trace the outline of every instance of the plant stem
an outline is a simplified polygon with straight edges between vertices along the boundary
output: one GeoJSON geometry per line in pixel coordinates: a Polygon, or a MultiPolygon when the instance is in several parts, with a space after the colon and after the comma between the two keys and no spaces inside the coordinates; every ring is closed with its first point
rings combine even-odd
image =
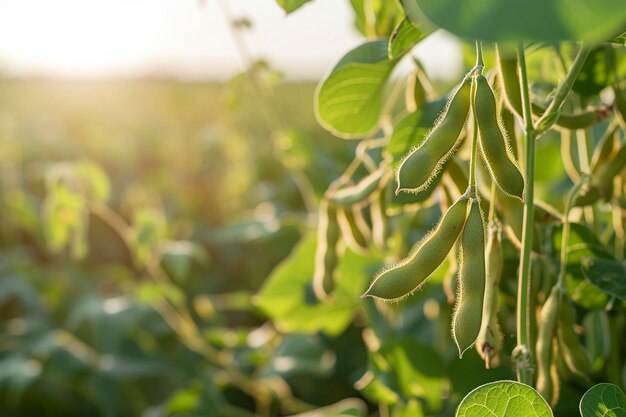
{"type": "Polygon", "coordinates": [[[532,386],[534,369],[532,355],[530,347],[531,343],[529,298],[531,273],[531,266],[530,257],[532,249],[534,218],[534,188],[535,142],[535,131],[533,126],[524,47],[520,44],[518,48],[518,57],[520,69],[520,77],[525,127],[525,159],[526,163],[525,172],[525,195],[523,217],[522,246],[518,283],[517,306],[517,349],[521,354],[516,360],[517,375],[518,381],[532,386]]]}
{"type": "MultiPolygon", "coordinates": [[[[473,121],[473,129],[472,144],[469,169],[469,186],[471,191],[470,194],[476,194],[476,181],[475,170],[477,150],[479,132],[478,131],[478,127],[476,114],[476,110],[474,104],[475,84],[473,81],[471,94],[473,121]]],[[[481,73],[484,66],[482,55],[482,48],[480,42],[476,40],[476,63],[475,70],[477,73],[481,73]]]]}

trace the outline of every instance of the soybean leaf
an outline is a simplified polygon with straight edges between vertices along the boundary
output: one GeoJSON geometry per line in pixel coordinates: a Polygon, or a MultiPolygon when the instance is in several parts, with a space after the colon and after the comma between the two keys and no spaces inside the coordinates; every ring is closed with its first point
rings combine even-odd
{"type": "Polygon", "coordinates": [[[553,416],[552,411],[540,394],[531,387],[524,384],[512,381],[497,381],[480,386],[469,393],[461,402],[456,413],[456,417],[481,417],[487,415],[495,417],[536,417],[553,416]]]}
{"type": "Polygon", "coordinates": [[[311,0],[277,0],[277,2],[282,9],[287,13],[290,13],[295,11],[311,0]]]}
{"type": "Polygon", "coordinates": [[[365,136],[376,128],[381,114],[383,102],[383,91],[390,75],[398,60],[390,60],[387,56],[387,39],[378,39],[359,46],[346,54],[333,69],[326,79],[322,81],[317,90],[315,100],[316,115],[319,122],[324,128],[341,137],[348,138],[365,136]]]}
{"type": "MultiPolygon", "coordinates": [[[[608,296],[593,285],[590,281],[586,279],[581,266],[583,258],[588,257],[596,259],[613,259],[598,239],[586,226],[575,223],[570,224],[570,233],[568,245],[568,254],[566,268],[566,285],[572,300],[577,304],[587,309],[600,308],[607,304],[608,296]]],[[[561,248],[562,227],[556,227],[552,234],[553,250],[553,257],[558,260],[561,248]]]]}
{"type": "Polygon", "coordinates": [[[581,399],[579,409],[582,417],[622,417],[626,416],[626,396],[622,390],[616,385],[608,383],[600,383],[595,385],[586,392],[581,399]]]}
{"type": "Polygon", "coordinates": [[[626,264],[617,260],[607,259],[597,259],[586,257],[582,259],[582,271],[585,277],[595,286],[607,294],[626,300],[626,264]]]}
{"type": "Polygon", "coordinates": [[[438,353],[429,346],[408,338],[386,339],[379,352],[372,354],[371,367],[375,368],[374,372],[387,387],[401,395],[406,399],[415,398],[423,398],[431,409],[439,410],[442,404],[441,396],[444,388],[447,384],[444,364],[438,353]]]}
{"type": "Polygon", "coordinates": [[[428,34],[422,31],[406,16],[394,30],[389,40],[388,47],[388,55],[389,59],[393,59],[401,57],[407,53],[428,34]]]}
{"type": "Polygon", "coordinates": [[[423,14],[434,24],[462,38],[489,41],[536,41],[555,42],[565,40],[582,40],[596,42],[611,38],[622,31],[626,22],[626,7],[623,7],[623,0],[596,0],[592,2],[585,0],[529,0],[522,2],[514,0],[494,0],[487,2],[476,2],[461,0],[405,0],[406,3],[415,2],[423,14]]]}
{"type": "Polygon", "coordinates": [[[314,235],[305,236],[288,257],[274,269],[259,293],[253,299],[253,303],[272,319],[277,328],[283,332],[298,332],[310,334],[320,331],[333,335],[341,333],[348,325],[360,301],[359,297],[372,274],[380,265],[381,259],[373,255],[361,256],[347,250],[342,256],[338,271],[337,286],[331,302],[315,302],[310,285],[314,271],[314,264],[316,245],[316,239],[314,235]]]}
{"type": "Polygon", "coordinates": [[[353,0],[349,0],[355,15],[354,26],[364,36],[368,38],[372,38],[380,36],[389,36],[397,25],[402,15],[395,1],[391,1],[353,0]]]}
{"type": "Polygon", "coordinates": [[[614,49],[611,45],[605,44],[593,49],[584,64],[573,86],[573,90],[584,97],[590,97],[598,94],[605,88],[613,84],[615,78],[616,64],[616,55],[614,49]]]}

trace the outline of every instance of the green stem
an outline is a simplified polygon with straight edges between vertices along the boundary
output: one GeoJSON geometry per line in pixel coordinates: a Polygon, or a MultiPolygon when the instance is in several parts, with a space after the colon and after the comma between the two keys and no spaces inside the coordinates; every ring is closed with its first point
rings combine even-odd
{"type": "MultiPolygon", "coordinates": [[[[469,170],[469,180],[470,194],[476,194],[476,182],[475,169],[477,152],[478,138],[479,133],[477,119],[476,110],[474,105],[475,83],[472,83],[472,90],[471,94],[472,100],[473,128],[472,146],[471,150],[469,170]]],[[[484,66],[482,55],[482,48],[480,42],[476,40],[476,63],[475,70],[477,73],[481,73],[484,66]]]]}
{"type": "Polygon", "coordinates": [[[518,56],[520,68],[520,77],[525,127],[525,159],[526,163],[525,176],[526,193],[524,202],[521,261],[519,271],[517,309],[517,351],[521,354],[516,358],[517,376],[519,381],[532,386],[534,372],[532,362],[530,321],[529,296],[531,269],[530,257],[532,250],[534,219],[534,180],[535,158],[535,131],[533,125],[524,48],[522,44],[518,48],[518,56]]]}
{"type": "Polygon", "coordinates": [[[537,134],[543,133],[551,127],[556,121],[560,112],[561,108],[573,86],[574,83],[577,78],[579,73],[591,50],[584,45],[582,45],[572,65],[567,73],[565,78],[558,86],[552,101],[542,116],[537,121],[534,126],[537,134]]]}

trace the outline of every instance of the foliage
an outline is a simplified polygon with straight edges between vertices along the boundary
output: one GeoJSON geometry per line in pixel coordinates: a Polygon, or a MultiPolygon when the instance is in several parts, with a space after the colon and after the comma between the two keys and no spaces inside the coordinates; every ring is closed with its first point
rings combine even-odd
{"type": "MultiPolygon", "coordinates": [[[[0,414],[4,416],[215,416],[384,417],[496,415],[535,416],[622,413],[626,380],[624,285],[626,182],[626,110],[624,8],[611,1],[530,3],[492,2],[477,8],[465,2],[351,0],[357,30],[367,39],[345,55],[318,85],[289,84],[265,61],[248,62],[248,69],[225,85],[150,82],[75,84],[2,82],[0,90],[0,339],[0,414]],[[438,26],[466,40],[496,40],[499,44],[477,43],[459,90],[429,76],[415,59],[409,75],[395,71],[438,26]],[[410,194],[397,182],[420,175],[410,194]],[[368,298],[373,280],[384,291],[368,298]],[[524,42],[516,55],[508,42],[524,42]]],[[[296,11],[308,1],[278,1],[287,14],[296,11]]]]}

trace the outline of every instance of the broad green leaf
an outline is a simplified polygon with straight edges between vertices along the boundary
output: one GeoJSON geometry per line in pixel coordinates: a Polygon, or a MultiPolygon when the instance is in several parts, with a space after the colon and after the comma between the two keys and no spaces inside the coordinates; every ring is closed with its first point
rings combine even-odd
{"type": "Polygon", "coordinates": [[[456,413],[456,417],[482,417],[486,416],[499,417],[547,417],[553,415],[551,409],[541,395],[530,386],[520,383],[512,381],[497,381],[480,386],[473,390],[463,399],[458,408],[456,413]]]}
{"type": "Polygon", "coordinates": [[[616,385],[608,383],[600,383],[595,385],[586,392],[581,399],[579,409],[582,417],[626,417],[626,394],[616,385]]]}
{"type": "MultiPolygon", "coordinates": [[[[589,257],[596,259],[613,259],[606,249],[594,234],[584,225],[574,223],[570,225],[570,233],[568,245],[566,284],[568,292],[572,300],[577,304],[588,309],[603,307],[607,303],[608,299],[607,295],[594,286],[590,281],[586,279],[582,269],[582,258],[589,257]]],[[[562,227],[557,227],[553,232],[552,238],[553,248],[553,258],[558,259],[560,254],[562,235],[562,227]]]]}
{"type": "Polygon", "coordinates": [[[346,138],[362,137],[373,131],[377,127],[383,104],[383,93],[388,79],[398,60],[389,60],[387,56],[387,39],[383,38],[365,43],[349,52],[344,56],[327,77],[318,87],[315,99],[316,116],[320,124],[335,135],[346,138]]]}
{"type": "Polygon", "coordinates": [[[295,11],[311,0],[276,0],[280,7],[283,8],[286,13],[290,13],[295,11]]]}
{"type": "Polygon", "coordinates": [[[444,364],[438,353],[428,346],[409,338],[386,339],[380,349],[372,358],[371,364],[375,368],[375,372],[389,388],[407,399],[414,398],[423,398],[430,408],[437,410],[441,408],[442,402],[441,398],[443,390],[447,383],[444,364]]]}
{"type": "Polygon", "coordinates": [[[493,0],[485,2],[458,0],[404,0],[408,2],[414,1],[426,17],[434,24],[460,37],[473,40],[478,39],[486,41],[538,41],[553,42],[565,40],[584,40],[593,42],[602,41],[613,37],[622,32],[626,22],[626,9],[622,0],[540,0],[517,1],[513,0],[493,0]]]}
{"type": "Polygon", "coordinates": [[[388,47],[388,55],[389,59],[399,58],[407,53],[428,34],[423,32],[408,18],[406,16],[394,30],[389,40],[388,47]]]}
{"type": "Polygon", "coordinates": [[[341,258],[337,279],[337,286],[330,302],[318,302],[312,298],[310,285],[313,277],[316,242],[315,235],[305,236],[288,257],[274,269],[259,293],[253,299],[253,303],[272,319],[279,330],[285,332],[313,333],[323,331],[332,335],[341,333],[349,323],[360,301],[359,296],[372,275],[381,264],[381,259],[373,255],[361,256],[346,250],[341,258]]]}
{"type": "Polygon", "coordinates": [[[582,263],[582,270],[586,278],[595,286],[607,294],[621,299],[626,301],[626,263],[610,259],[597,259],[586,257],[581,259],[582,263]]]}
{"type": "Polygon", "coordinates": [[[370,39],[382,36],[389,37],[401,18],[402,14],[397,6],[396,1],[382,0],[349,0],[355,15],[354,26],[364,36],[370,39]]]}
{"type": "Polygon", "coordinates": [[[616,58],[614,48],[610,45],[606,44],[593,49],[584,64],[572,88],[575,92],[585,97],[593,96],[598,94],[605,88],[613,84],[615,77],[615,70],[616,58]]]}

